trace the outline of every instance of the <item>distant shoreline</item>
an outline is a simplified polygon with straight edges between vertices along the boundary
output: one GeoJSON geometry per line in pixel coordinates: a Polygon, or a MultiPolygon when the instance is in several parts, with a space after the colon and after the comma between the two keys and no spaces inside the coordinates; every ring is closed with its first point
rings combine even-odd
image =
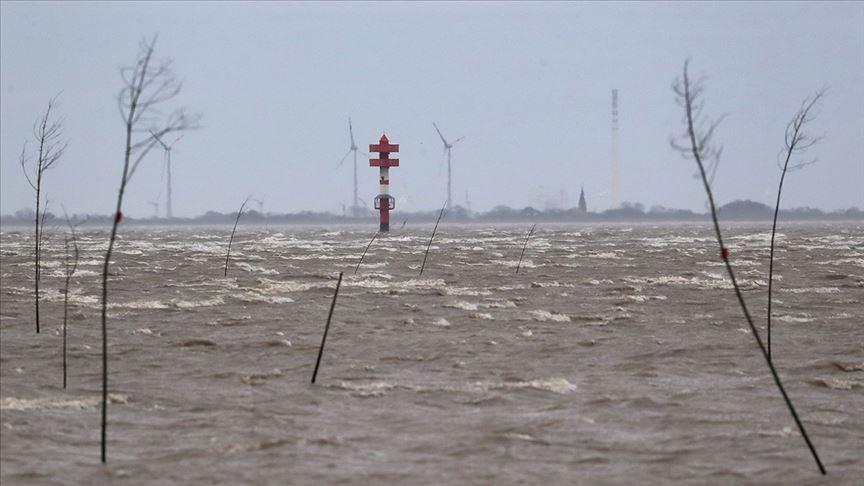
{"type": "MultiPolygon", "coordinates": [[[[543,223],[552,224],[596,224],[607,225],[630,224],[708,224],[712,220],[706,215],[694,218],[605,218],[601,217],[573,219],[537,218],[494,219],[484,218],[443,218],[446,223],[465,225],[479,225],[498,224],[503,225],[543,223]]],[[[300,220],[287,218],[248,218],[244,216],[241,220],[242,226],[322,226],[333,225],[378,227],[378,219],[333,218],[307,219],[300,220]]],[[[190,218],[156,219],[144,219],[124,218],[123,226],[132,227],[160,227],[171,228],[221,226],[231,226],[234,219],[214,220],[203,220],[190,218]]],[[[841,215],[818,218],[795,218],[781,215],[781,222],[788,223],[864,223],[864,217],[845,217],[841,215]]],[[[397,218],[390,231],[397,232],[404,221],[406,225],[429,224],[436,222],[434,217],[418,217],[397,218]]],[[[110,227],[110,220],[107,216],[98,218],[73,219],[73,223],[82,227],[110,227]]],[[[32,229],[33,221],[2,218],[0,222],[0,226],[3,230],[17,228],[32,229]]],[[[773,221],[769,218],[721,217],[721,223],[740,223],[769,224],[773,221]]],[[[65,221],[56,219],[46,221],[46,226],[65,226],[65,221]]]]}
{"type": "MultiPolygon", "coordinates": [[[[620,207],[600,212],[589,212],[577,208],[540,211],[530,207],[515,209],[504,206],[498,206],[484,213],[474,213],[461,206],[456,206],[445,213],[445,220],[451,222],[484,224],[495,223],[615,223],[710,222],[709,214],[655,206],[646,211],[640,203],[624,203],[620,207]]],[[[367,210],[364,217],[350,217],[326,213],[305,212],[284,214],[263,213],[253,210],[243,212],[242,220],[244,224],[277,225],[364,224],[375,225],[378,221],[377,214],[367,210]]],[[[193,218],[141,218],[123,217],[124,225],[157,226],[194,226],[232,224],[238,214],[209,211],[204,214],[193,218]]],[[[722,222],[764,222],[773,220],[774,212],[773,208],[761,203],[747,200],[736,200],[718,208],[718,216],[722,222]]],[[[864,221],[864,211],[855,207],[829,213],[813,208],[780,209],[779,217],[783,222],[800,221],[819,222],[864,221]]],[[[398,229],[405,222],[418,223],[435,222],[438,216],[438,210],[423,212],[394,212],[392,219],[392,229],[398,229]]],[[[0,226],[32,226],[36,214],[31,210],[0,216],[0,226]]],[[[114,218],[109,215],[76,215],[71,216],[72,222],[90,225],[109,225],[114,218]]],[[[45,219],[46,223],[56,224],[64,221],[56,215],[48,213],[45,219]]]]}

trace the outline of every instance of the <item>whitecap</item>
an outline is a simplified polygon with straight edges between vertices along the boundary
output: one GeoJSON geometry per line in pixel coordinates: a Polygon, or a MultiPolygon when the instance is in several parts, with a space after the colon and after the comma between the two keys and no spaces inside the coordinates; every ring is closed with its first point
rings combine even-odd
{"type": "Polygon", "coordinates": [[[570,322],[571,320],[570,316],[563,314],[549,311],[545,310],[534,310],[532,311],[528,311],[529,314],[533,315],[535,320],[542,321],[565,322],[570,322]]]}
{"type": "Polygon", "coordinates": [[[443,305],[443,307],[447,307],[471,311],[475,311],[478,310],[478,305],[462,301],[457,302],[453,302],[443,305]]]}
{"type": "Polygon", "coordinates": [[[518,266],[522,268],[537,268],[538,265],[534,264],[534,262],[530,260],[523,260],[520,265],[519,260],[491,260],[489,264],[496,264],[511,268],[515,268],[518,266]]]}
{"type": "Polygon", "coordinates": [[[836,287],[816,287],[812,288],[781,288],[780,291],[783,292],[797,294],[803,294],[807,293],[818,294],[829,294],[840,293],[840,289],[836,287]]]}
{"type": "Polygon", "coordinates": [[[845,258],[841,259],[833,260],[818,262],[814,263],[818,265],[824,265],[841,266],[851,265],[860,267],[864,267],[864,258],[845,258]]]}
{"type": "MultiPolygon", "coordinates": [[[[101,397],[88,397],[62,398],[56,397],[29,399],[12,397],[0,398],[0,410],[10,410],[23,411],[34,410],[67,409],[84,410],[93,408],[101,403],[101,397]]],[[[130,398],[126,395],[113,393],[108,393],[108,399],[109,403],[114,403],[127,404],[130,398]]]]}
{"type": "Polygon", "coordinates": [[[171,299],[171,305],[178,309],[189,309],[201,307],[208,307],[213,306],[220,305],[224,304],[224,299],[221,297],[214,297],[214,298],[202,300],[195,301],[191,301],[175,299],[171,299]]]}
{"type": "Polygon", "coordinates": [[[267,275],[277,275],[280,273],[274,269],[268,269],[261,267],[252,265],[245,262],[236,262],[235,266],[247,271],[251,273],[259,273],[267,275]]]}
{"type": "Polygon", "coordinates": [[[573,392],[577,390],[577,386],[563,378],[549,378],[547,379],[537,379],[529,381],[519,381],[494,383],[482,382],[474,383],[480,389],[516,390],[525,389],[534,389],[548,391],[560,394],[565,394],[573,392]]]}
{"type": "Polygon", "coordinates": [[[500,300],[496,300],[488,302],[484,302],[479,304],[478,303],[479,307],[490,308],[516,308],[517,304],[509,300],[503,299],[500,300]]]}
{"type": "Polygon", "coordinates": [[[774,315],[773,319],[776,321],[786,322],[793,323],[800,323],[813,322],[815,319],[809,314],[802,314],[797,316],[787,315],[774,315]]]}
{"type": "Polygon", "coordinates": [[[836,390],[851,390],[854,388],[864,386],[864,381],[850,378],[824,377],[814,379],[815,383],[826,386],[828,388],[836,390]]]}
{"type": "Polygon", "coordinates": [[[255,292],[247,292],[243,293],[236,293],[230,294],[230,297],[244,302],[255,303],[286,304],[294,302],[294,299],[284,296],[265,295],[255,292]]]}

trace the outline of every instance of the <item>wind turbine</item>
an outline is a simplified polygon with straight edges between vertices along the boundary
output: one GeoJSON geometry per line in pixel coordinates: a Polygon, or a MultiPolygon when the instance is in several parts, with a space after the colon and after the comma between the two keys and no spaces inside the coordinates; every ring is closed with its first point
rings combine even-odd
{"type": "Polygon", "coordinates": [[[158,199],[157,201],[148,201],[148,205],[149,204],[154,207],[154,219],[158,219],[159,205],[158,199]]]}
{"type": "Polygon", "coordinates": [[[353,203],[351,211],[353,217],[359,216],[358,182],[357,163],[357,155],[358,147],[355,142],[353,135],[353,128],[350,116],[349,119],[350,147],[337,166],[337,170],[342,165],[350,153],[353,152],[353,203]]]}
{"type": "Polygon", "coordinates": [[[464,136],[457,139],[451,143],[447,141],[435,123],[432,122],[444,145],[444,150],[447,154],[448,181],[447,186],[447,197],[446,206],[449,210],[451,206],[452,196],[452,177],[451,154],[451,150],[454,145],[465,138],[464,136]]]}
{"type": "Polygon", "coordinates": [[[174,145],[184,136],[182,135],[173,141],[171,145],[167,145],[160,139],[158,135],[151,130],[150,132],[152,135],[163,148],[165,155],[165,164],[167,175],[166,216],[169,219],[173,218],[172,209],[172,197],[171,174],[171,151],[174,145]]]}

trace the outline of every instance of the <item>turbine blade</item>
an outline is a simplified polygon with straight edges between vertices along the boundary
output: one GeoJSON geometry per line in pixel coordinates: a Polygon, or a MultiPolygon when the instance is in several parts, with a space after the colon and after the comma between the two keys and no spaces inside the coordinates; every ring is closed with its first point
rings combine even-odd
{"type": "Polygon", "coordinates": [[[434,126],[441,139],[445,146],[449,145],[442,133],[435,123],[436,122],[433,122],[433,126],[434,126]]]}
{"type": "Polygon", "coordinates": [[[464,139],[466,137],[464,136],[461,137],[457,139],[453,142],[452,142],[451,146],[456,144],[458,142],[464,139]]]}
{"type": "Polygon", "coordinates": [[[355,141],[353,135],[353,128],[350,116],[349,119],[349,130],[351,143],[351,147],[353,148],[356,146],[355,141]]]}
{"type": "Polygon", "coordinates": [[[348,156],[352,151],[352,149],[349,149],[345,154],[337,165],[336,168],[338,169],[344,162],[348,156]]]}

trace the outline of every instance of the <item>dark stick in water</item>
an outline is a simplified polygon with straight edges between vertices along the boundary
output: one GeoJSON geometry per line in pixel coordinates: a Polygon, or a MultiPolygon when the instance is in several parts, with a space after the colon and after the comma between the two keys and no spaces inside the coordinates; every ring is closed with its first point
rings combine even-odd
{"type": "Polygon", "coordinates": [[[252,196],[248,196],[241,206],[239,211],[238,211],[229,241],[228,249],[226,257],[224,272],[224,277],[227,277],[227,273],[231,247],[236,229],[237,225],[245,207],[252,196]]]}
{"type": "Polygon", "coordinates": [[[355,269],[354,275],[355,274],[356,274],[365,256],[375,239],[379,236],[380,232],[376,232],[376,234],[374,235],[365,249],[355,269]]]}
{"type": "Polygon", "coordinates": [[[337,284],[329,312],[317,359],[312,378],[311,383],[315,384],[318,371],[322,357],[325,344],[331,321],[343,275],[343,272],[340,272],[337,284]]]}
{"type": "Polygon", "coordinates": [[[534,224],[530,229],[528,234],[525,240],[518,264],[517,265],[516,273],[518,274],[524,254],[525,250],[527,247],[528,242],[536,226],[536,224],[534,224]]]}
{"type": "Polygon", "coordinates": [[[433,229],[433,231],[429,241],[427,247],[424,257],[423,263],[422,263],[419,276],[422,277],[423,270],[424,270],[430,248],[436,232],[440,221],[444,213],[447,203],[445,202],[440,211],[439,216],[433,229]]]}
{"type": "Polygon", "coordinates": [[[70,281],[77,269],[79,261],[79,250],[75,230],[64,208],[64,214],[71,233],[71,241],[73,245],[73,258],[70,266],[69,247],[70,238],[67,236],[64,242],[65,254],[64,264],[65,276],[64,308],[62,334],[63,342],[62,358],[63,372],[63,388],[67,388],[67,333],[68,305],[70,281]]]}

